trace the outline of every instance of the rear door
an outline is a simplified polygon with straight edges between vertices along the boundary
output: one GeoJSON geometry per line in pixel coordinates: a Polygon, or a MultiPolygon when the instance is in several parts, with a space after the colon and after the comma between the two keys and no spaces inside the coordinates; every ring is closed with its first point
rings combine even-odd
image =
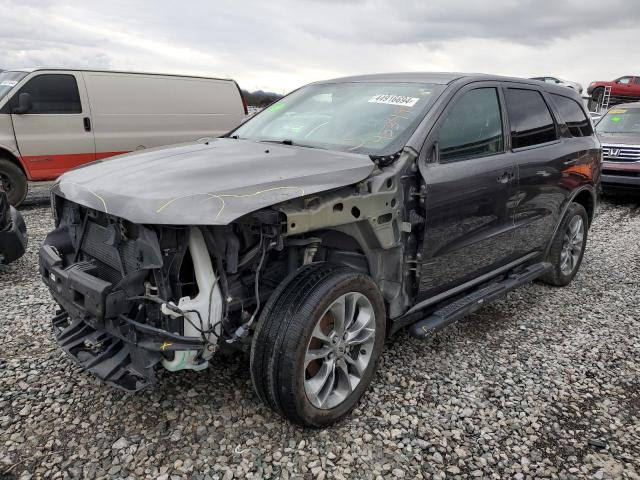
{"type": "Polygon", "coordinates": [[[513,159],[505,147],[505,124],[499,84],[491,81],[468,86],[458,92],[438,121],[428,139],[420,163],[420,171],[426,186],[425,204],[426,216],[420,271],[419,301],[490,271],[509,261],[513,251],[512,243],[514,214],[511,199],[512,185],[517,175],[513,159]]]}
{"type": "Polygon", "coordinates": [[[516,206],[515,221],[514,246],[519,256],[535,251],[541,251],[546,245],[553,234],[562,205],[570,186],[563,187],[564,170],[575,161],[573,148],[561,142],[559,129],[545,96],[541,90],[534,86],[515,84],[506,84],[504,92],[510,128],[511,148],[518,170],[518,182],[514,185],[516,206]]]}
{"type": "Polygon", "coordinates": [[[11,106],[16,108],[20,93],[30,93],[32,108],[26,113],[11,115],[18,147],[21,157],[34,180],[53,179],[66,170],[95,159],[94,137],[92,132],[87,100],[81,73],[66,72],[62,73],[38,73],[26,82],[12,97],[11,106]]]}

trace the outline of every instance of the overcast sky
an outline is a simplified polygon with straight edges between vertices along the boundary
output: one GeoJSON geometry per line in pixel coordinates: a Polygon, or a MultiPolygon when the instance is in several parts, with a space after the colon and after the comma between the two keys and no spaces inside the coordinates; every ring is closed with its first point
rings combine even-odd
{"type": "Polygon", "coordinates": [[[235,78],[245,90],[261,89],[284,93],[311,81],[353,74],[396,71],[455,71],[493,73],[517,76],[554,75],[587,84],[595,79],[611,79],[626,74],[640,74],[640,0],[565,1],[561,0],[413,0],[246,0],[157,0],[144,2],[131,0],[76,1],[72,0],[0,0],[0,68],[38,67],[42,66],[111,69],[189,74],[235,78]]]}

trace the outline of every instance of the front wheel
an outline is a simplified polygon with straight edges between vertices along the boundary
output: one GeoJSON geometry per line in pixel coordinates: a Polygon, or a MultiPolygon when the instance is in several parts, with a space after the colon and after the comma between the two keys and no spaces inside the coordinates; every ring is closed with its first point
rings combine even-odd
{"type": "Polygon", "coordinates": [[[351,411],[357,404],[373,378],[383,347],[385,332],[385,309],[381,293],[371,278],[345,267],[319,263],[304,267],[284,281],[272,295],[261,316],[253,339],[251,353],[251,372],[254,386],[260,398],[274,410],[297,424],[318,427],[330,425],[351,411]]]}
{"type": "Polygon", "coordinates": [[[10,204],[16,207],[22,203],[26,197],[28,187],[27,178],[19,166],[4,158],[0,158],[0,188],[6,192],[10,204]]]}
{"type": "Polygon", "coordinates": [[[604,94],[604,88],[598,87],[593,90],[588,102],[588,110],[592,112],[598,112],[600,108],[604,94]]]}
{"type": "Polygon", "coordinates": [[[587,241],[588,227],[588,214],[582,205],[575,203],[571,203],[553,239],[548,256],[548,260],[553,268],[540,279],[544,282],[555,286],[565,286],[569,284],[578,271],[582,261],[587,241]]]}

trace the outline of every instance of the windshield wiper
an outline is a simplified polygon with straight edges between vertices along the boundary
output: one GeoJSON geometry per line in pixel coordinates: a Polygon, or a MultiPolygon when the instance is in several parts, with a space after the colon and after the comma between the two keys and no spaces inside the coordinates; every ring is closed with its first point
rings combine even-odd
{"type": "Polygon", "coordinates": [[[276,140],[270,140],[264,139],[266,140],[260,140],[261,143],[269,143],[282,144],[292,146],[296,146],[306,148],[319,149],[323,149],[325,148],[313,145],[312,145],[297,143],[290,139],[276,140]]]}
{"type": "Polygon", "coordinates": [[[294,144],[292,140],[291,139],[275,140],[268,140],[264,139],[266,140],[260,140],[260,142],[265,143],[274,143],[279,144],[292,145],[294,144]]]}

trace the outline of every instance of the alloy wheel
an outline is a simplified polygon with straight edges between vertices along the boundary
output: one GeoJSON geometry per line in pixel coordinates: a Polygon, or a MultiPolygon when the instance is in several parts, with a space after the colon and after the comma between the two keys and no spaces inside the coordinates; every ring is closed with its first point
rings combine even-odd
{"type": "Polygon", "coordinates": [[[583,242],[585,231],[585,226],[582,217],[576,215],[571,220],[568,225],[564,235],[563,244],[560,256],[560,269],[563,274],[567,275],[571,274],[578,264],[583,247],[583,242]]]}
{"type": "Polygon", "coordinates": [[[315,326],[305,354],[304,382],[305,392],[310,402],[318,409],[332,409],[347,399],[360,382],[371,360],[376,336],[376,326],[374,309],[367,297],[357,292],[349,292],[336,299],[323,314],[315,326]]]}

